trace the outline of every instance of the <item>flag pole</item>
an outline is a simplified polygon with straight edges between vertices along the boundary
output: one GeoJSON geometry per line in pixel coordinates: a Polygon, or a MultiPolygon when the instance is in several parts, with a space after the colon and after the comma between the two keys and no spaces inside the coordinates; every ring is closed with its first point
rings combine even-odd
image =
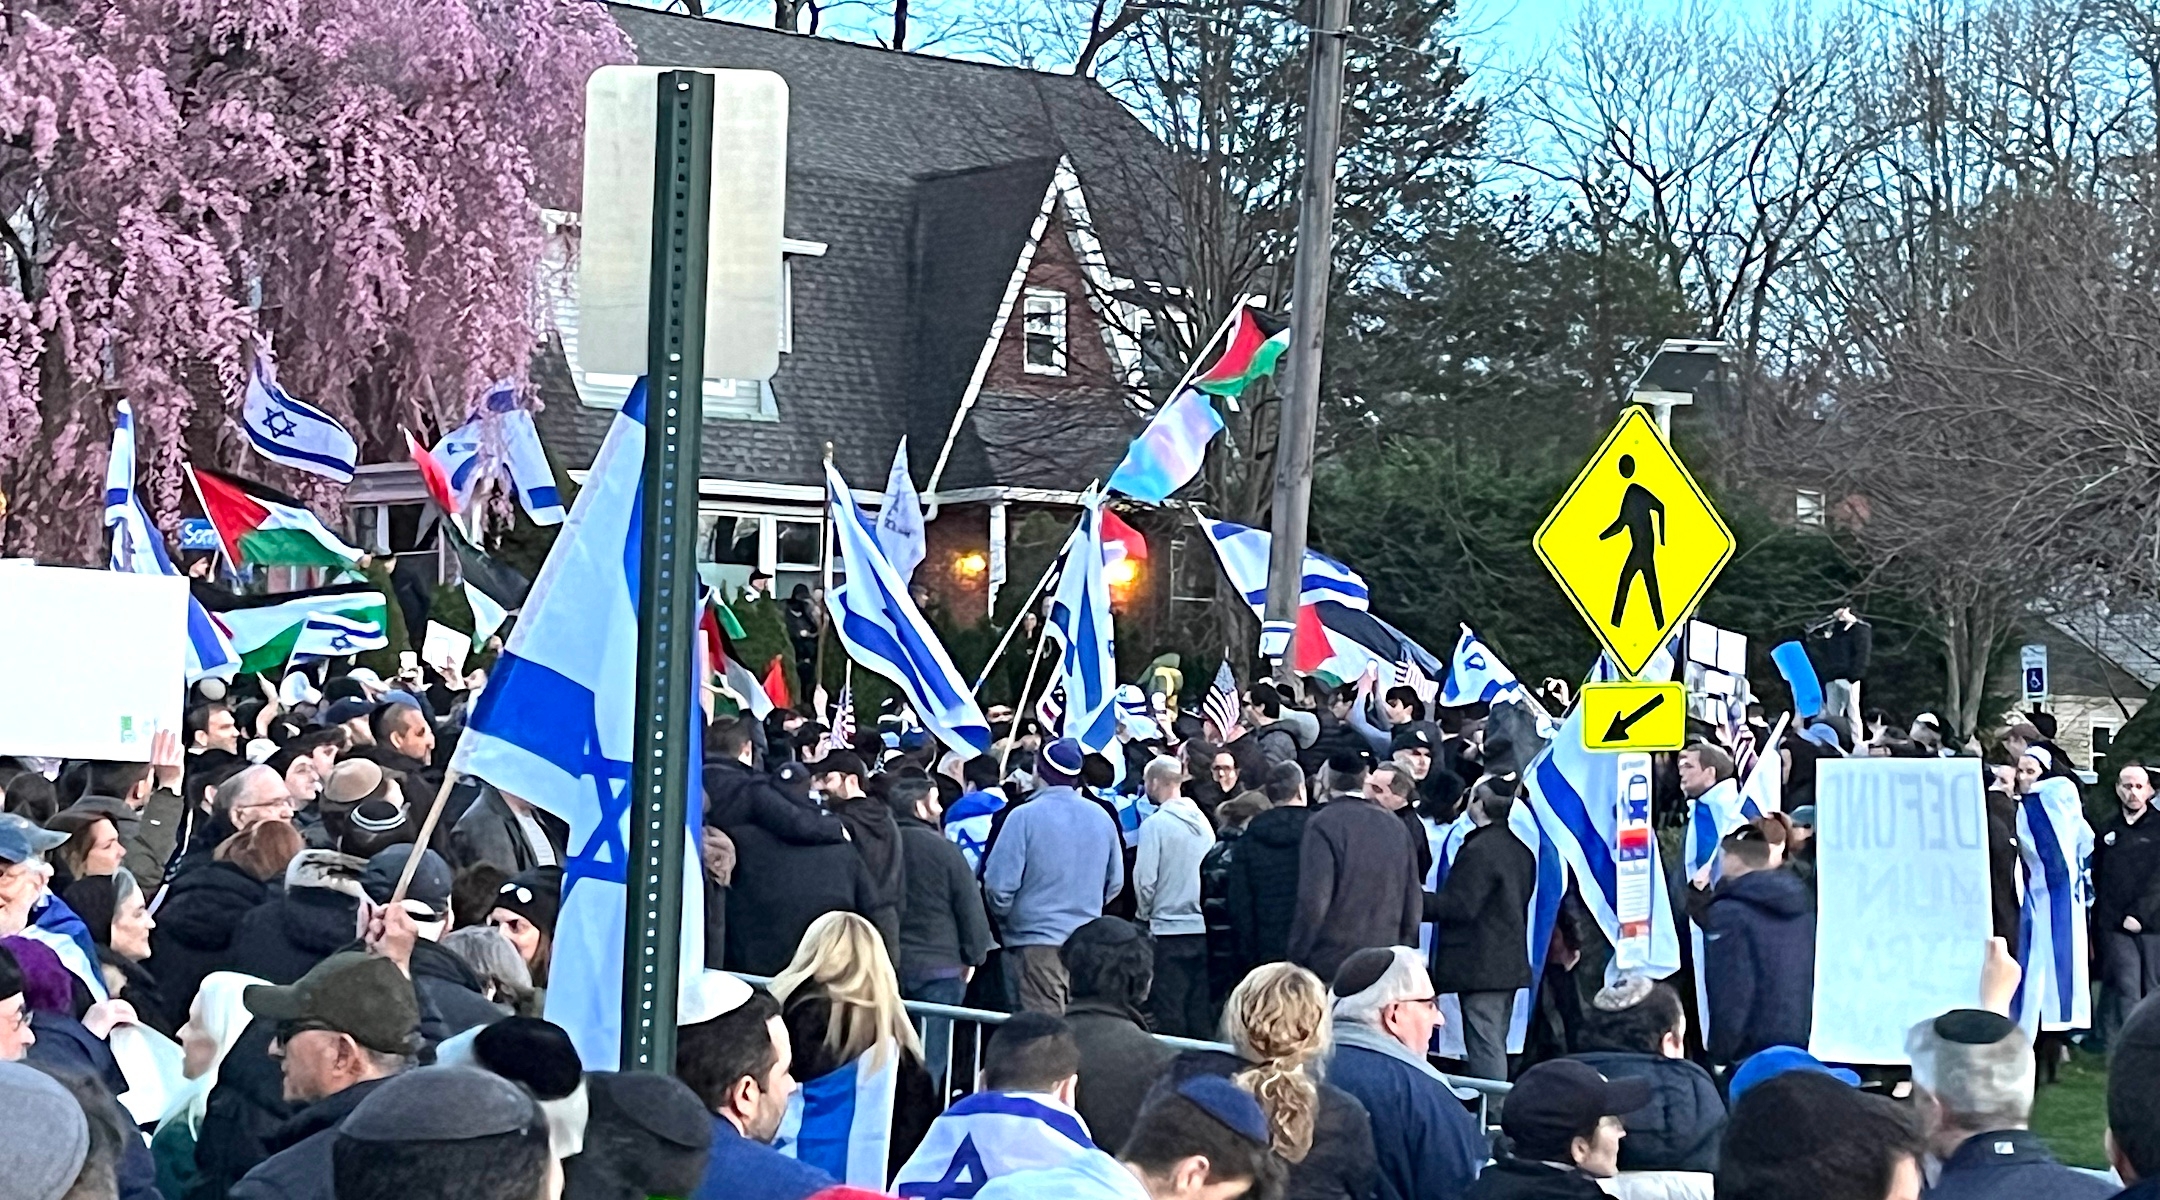
{"type": "Polygon", "coordinates": [[[410,853],[387,905],[395,906],[403,900],[422,858],[422,851],[427,849],[450,792],[462,773],[453,765],[445,769],[444,778],[415,838],[414,851],[410,853]]]}
{"type": "Polygon", "coordinates": [[[1177,383],[1168,393],[1168,399],[1173,399],[1199,372],[1207,353],[1233,326],[1240,314],[1251,306],[1247,300],[1241,299],[1229,312],[1207,341],[1196,350],[1188,367],[1177,383]]]}
{"type": "MultiPolygon", "coordinates": [[[[1041,626],[1021,691],[1015,702],[1013,715],[1008,724],[1008,729],[999,760],[998,775],[1001,783],[1003,779],[1012,748],[1017,739],[1019,723],[1028,706],[1028,696],[1031,691],[1041,656],[1041,650],[1047,637],[1048,625],[1046,620],[1041,626]]],[[[1014,623],[1016,627],[1020,622],[1016,619],[1014,623]]]]}
{"type": "MultiPolygon", "coordinates": [[[[818,635],[810,691],[813,698],[817,689],[823,686],[823,666],[831,619],[830,599],[832,590],[834,553],[830,470],[833,460],[834,443],[828,440],[823,446],[823,461],[828,473],[826,486],[827,496],[821,519],[821,597],[819,603],[826,606],[818,611],[819,618],[818,635]]],[[[850,495],[847,502],[853,502],[850,495]]]]}
{"type": "Polygon", "coordinates": [[[233,559],[227,549],[222,531],[218,529],[215,520],[210,517],[208,505],[202,493],[194,470],[191,463],[183,461],[181,465],[193,492],[204,512],[206,520],[210,520],[214,532],[217,536],[218,549],[213,552],[213,571],[217,557],[222,556],[230,561],[236,575],[240,565],[237,559],[233,559]]]}
{"type": "MultiPolygon", "coordinates": [[[[1078,531],[1079,524],[1076,520],[1075,529],[1068,534],[1064,547],[1052,560],[1002,636],[971,688],[971,693],[978,694],[985,685],[996,664],[1001,658],[1026,613],[1033,608],[1070,548],[1073,537],[1078,531]]],[[[1094,491],[1103,482],[1099,476],[1083,490],[1083,496],[1094,491]]],[[[1025,688],[1020,700],[1025,701],[1025,688]]]]}

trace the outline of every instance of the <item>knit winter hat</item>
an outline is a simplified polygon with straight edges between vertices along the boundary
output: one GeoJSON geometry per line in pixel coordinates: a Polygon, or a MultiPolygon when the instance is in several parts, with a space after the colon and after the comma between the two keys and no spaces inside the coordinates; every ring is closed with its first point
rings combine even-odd
{"type": "Polygon", "coordinates": [[[562,873],[560,867],[537,867],[514,876],[500,885],[493,907],[516,913],[551,936],[554,931],[560,900],[562,873]]]}
{"type": "Polygon", "coordinates": [[[89,1122],[79,1102],[62,1085],[39,1070],[14,1062],[0,1062],[0,1111],[8,1114],[8,1135],[0,1138],[0,1180],[5,1180],[5,1194],[13,1200],[57,1200],[68,1193],[85,1163],[89,1147],[89,1122]]]}

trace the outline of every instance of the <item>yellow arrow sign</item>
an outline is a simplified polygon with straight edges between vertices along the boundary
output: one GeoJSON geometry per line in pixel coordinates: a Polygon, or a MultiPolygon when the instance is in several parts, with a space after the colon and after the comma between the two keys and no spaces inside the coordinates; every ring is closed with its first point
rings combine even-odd
{"type": "Polygon", "coordinates": [[[1684,748],[1686,728],[1686,694],[1683,682],[1650,682],[1587,683],[1582,687],[1579,701],[1583,711],[1581,727],[1585,748],[1594,751],[1672,751],[1684,748]]]}
{"type": "Polygon", "coordinates": [[[1642,407],[1630,407],[1539,529],[1533,542],[1537,553],[1621,669],[1636,675],[1694,608],[1735,549],[1732,534],[1642,407]]]}

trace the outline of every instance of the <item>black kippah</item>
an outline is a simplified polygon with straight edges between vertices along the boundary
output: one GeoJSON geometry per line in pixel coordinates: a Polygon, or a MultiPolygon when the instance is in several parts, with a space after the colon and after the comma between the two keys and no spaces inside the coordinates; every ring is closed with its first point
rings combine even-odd
{"type": "Polygon", "coordinates": [[[1367,770],[1367,763],[1363,754],[1352,751],[1340,751],[1330,756],[1325,763],[1329,770],[1338,774],[1349,774],[1367,770]]]}
{"type": "Polygon", "coordinates": [[[535,1018],[513,1016],[488,1025],[477,1034],[472,1045],[475,1058],[489,1070],[527,1086],[540,1100],[556,1100],[571,1094],[583,1078],[581,1062],[565,1030],[552,1023],[535,1018]]]}
{"type": "Polygon", "coordinates": [[[1373,947],[1356,951],[1343,962],[1334,979],[1333,990],[1338,998],[1353,996],[1370,988],[1391,968],[1396,958],[1392,949],[1373,947]]]}
{"type": "Polygon", "coordinates": [[[1934,1032],[1948,1042],[1970,1045],[1992,1045],[2003,1040],[2019,1029],[2018,1025],[2005,1016],[1989,1011],[1973,1009],[1952,1010],[1937,1018],[1933,1024],[1934,1032]]]}

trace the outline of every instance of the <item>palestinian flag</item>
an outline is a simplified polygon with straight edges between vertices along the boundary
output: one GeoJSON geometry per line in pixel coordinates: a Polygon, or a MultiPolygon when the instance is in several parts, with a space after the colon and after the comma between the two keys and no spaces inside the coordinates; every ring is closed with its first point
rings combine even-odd
{"type": "Polygon", "coordinates": [[[362,584],[244,599],[212,613],[212,618],[227,632],[240,659],[240,673],[275,671],[291,657],[294,645],[312,616],[336,617],[347,622],[366,622],[388,629],[387,600],[382,592],[362,584]]]}
{"type": "Polygon", "coordinates": [[[700,632],[705,644],[709,670],[723,676],[728,688],[748,702],[753,716],[760,719],[772,711],[774,705],[761,683],[743,662],[737,648],[746,635],[734,613],[707,588],[701,601],[700,632]]]}
{"type": "Polygon", "coordinates": [[[1240,309],[1230,331],[1224,351],[1216,362],[1191,381],[1193,386],[1211,394],[1237,396],[1254,380],[1271,374],[1289,342],[1288,322],[1249,305],[1240,309]]]}
{"type": "Polygon", "coordinates": [[[189,467],[189,472],[208,519],[212,523],[228,556],[235,562],[274,566],[344,567],[353,565],[364,555],[338,538],[301,502],[289,496],[209,470],[189,467]]]}
{"type": "Polygon", "coordinates": [[[785,655],[775,655],[771,660],[762,683],[763,692],[778,707],[792,707],[788,681],[789,667],[785,655]]]}

